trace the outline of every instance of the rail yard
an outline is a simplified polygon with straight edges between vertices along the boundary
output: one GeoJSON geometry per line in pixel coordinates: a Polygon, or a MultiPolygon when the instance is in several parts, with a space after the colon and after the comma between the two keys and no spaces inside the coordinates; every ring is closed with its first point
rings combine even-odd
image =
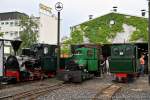
{"type": "Polygon", "coordinates": [[[54,78],[52,79],[47,79],[42,81],[38,81],[31,83],[25,83],[21,85],[14,84],[14,85],[9,86],[9,88],[5,87],[7,88],[0,89],[0,99],[3,100],[123,100],[121,99],[127,100],[131,100],[135,99],[140,100],[148,100],[150,92],[147,76],[143,77],[141,77],[128,83],[120,83],[112,81],[111,80],[113,77],[110,75],[104,75],[100,78],[96,78],[89,80],[86,81],[82,83],[65,83],[54,78]]]}
{"type": "MultiPolygon", "coordinates": [[[[131,14],[133,11],[133,15],[123,14],[119,12],[117,6],[113,6],[109,13],[105,14],[110,6],[107,0],[87,0],[86,2],[83,0],[63,0],[56,2],[56,0],[35,0],[36,5],[38,5],[39,14],[36,14],[37,16],[25,14],[29,12],[35,13],[33,6],[28,7],[34,0],[28,0],[28,6],[26,0],[19,2],[22,0],[6,0],[2,0],[1,6],[2,8],[5,3],[3,11],[8,7],[15,6],[10,9],[16,10],[14,8],[19,6],[25,8],[26,13],[17,11],[7,12],[0,12],[0,100],[150,100],[150,0],[147,0],[149,12],[142,8],[140,8],[142,16],[137,15],[137,7],[136,10],[130,0],[122,1],[124,0],[112,0],[110,4],[112,5],[116,4],[126,13],[126,8],[130,8],[131,14]],[[88,20],[83,19],[86,14],[90,14],[88,20]],[[127,3],[127,7],[123,9],[121,5],[127,3]],[[50,7],[49,4],[51,4],[55,7],[50,7]],[[106,4],[102,5],[104,1],[106,4]],[[79,5],[83,3],[85,5],[79,5]],[[63,27],[60,27],[62,23],[63,27]],[[83,7],[85,7],[83,12],[83,7]]],[[[145,7],[142,0],[131,0],[139,4],[138,7],[145,7]]]]}

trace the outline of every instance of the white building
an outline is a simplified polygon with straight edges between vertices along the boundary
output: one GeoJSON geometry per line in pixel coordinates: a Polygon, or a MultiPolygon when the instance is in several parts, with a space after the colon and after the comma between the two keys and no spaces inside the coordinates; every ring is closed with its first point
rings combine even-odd
{"type": "Polygon", "coordinates": [[[39,42],[42,43],[53,44],[57,44],[57,18],[53,13],[52,15],[51,8],[46,6],[42,4],[40,4],[40,19],[39,34],[39,42]]]}
{"type": "Polygon", "coordinates": [[[26,14],[18,12],[8,12],[4,13],[0,13],[0,33],[1,31],[4,35],[3,34],[3,38],[9,39],[13,39],[18,38],[20,34],[21,28],[19,25],[19,23],[21,16],[28,16],[26,14]]]}
{"type": "MultiPolygon", "coordinates": [[[[36,22],[39,26],[39,28],[34,30],[36,31],[34,32],[37,32],[39,37],[38,40],[39,43],[56,44],[57,44],[57,18],[53,13],[52,15],[51,11],[41,10],[39,15],[41,16],[39,17],[32,17],[31,15],[32,20],[36,22]]],[[[23,13],[17,12],[6,12],[4,13],[0,13],[0,32],[2,32],[4,34],[2,38],[9,39],[18,39],[20,37],[20,33],[22,30],[22,29],[19,25],[20,20],[21,16],[29,16],[23,13]]],[[[10,45],[9,43],[5,42],[6,45],[10,45]]],[[[51,8],[47,7],[47,8],[51,10],[51,8]]],[[[43,4],[42,7],[44,6],[45,7],[43,4]]]]}
{"type": "MultiPolygon", "coordinates": [[[[21,28],[19,25],[20,20],[22,16],[29,16],[23,13],[17,12],[3,12],[5,13],[0,13],[0,32],[4,33],[3,34],[3,36],[1,38],[13,40],[14,39],[19,39],[20,33],[22,29],[21,28]]],[[[5,41],[5,48],[4,50],[5,54],[10,54],[11,52],[11,46],[9,42],[7,41],[5,41]]]]}

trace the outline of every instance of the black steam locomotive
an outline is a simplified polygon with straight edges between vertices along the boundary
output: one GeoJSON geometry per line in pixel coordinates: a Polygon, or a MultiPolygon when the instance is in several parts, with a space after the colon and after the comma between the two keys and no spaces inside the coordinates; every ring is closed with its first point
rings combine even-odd
{"type": "MultiPolygon", "coordinates": [[[[17,82],[21,81],[25,81],[39,79],[43,79],[45,77],[52,77],[56,75],[57,63],[57,47],[56,45],[42,44],[35,44],[28,48],[22,49],[22,54],[21,59],[17,59],[16,56],[14,56],[10,55],[6,60],[5,64],[3,65],[5,66],[4,75],[3,81],[17,82]]],[[[61,69],[63,68],[63,64],[62,62],[60,67],[61,69]]],[[[63,58],[61,58],[62,60],[60,61],[63,61],[63,58]]]]}

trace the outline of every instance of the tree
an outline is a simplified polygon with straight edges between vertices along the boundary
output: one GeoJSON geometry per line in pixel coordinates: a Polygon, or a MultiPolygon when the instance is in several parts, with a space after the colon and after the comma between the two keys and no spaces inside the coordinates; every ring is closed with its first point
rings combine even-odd
{"type": "Polygon", "coordinates": [[[3,32],[0,32],[0,37],[1,37],[5,34],[3,32]]]}
{"type": "Polygon", "coordinates": [[[71,35],[71,44],[79,44],[83,43],[83,33],[81,31],[77,30],[76,30],[72,32],[71,35]]]}
{"type": "Polygon", "coordinates": [[[34,20],[32,19],[35,17],[22,16],[24,17],[21,17],[20,23],[19,23],[22,29],[21,33],[20,34],[20,38],[22,41],[21,48],[26,48],[31,46],[32,44],[37,43],[38,33],[37,31],[38,27],[38,23],[34,20]]]}

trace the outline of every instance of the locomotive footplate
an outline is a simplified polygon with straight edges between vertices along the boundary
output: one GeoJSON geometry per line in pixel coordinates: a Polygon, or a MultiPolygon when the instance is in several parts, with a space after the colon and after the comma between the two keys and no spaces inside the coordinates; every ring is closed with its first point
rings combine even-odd
{"type": "Polygon", "coordinates": [[[90,73],[85,73],[81,71],[69,71],[66,70],[58,72],[57,77],[58,79],[66,82],[82,82],[84,80],[92,78],[94,75],[88,74],[90,73]]]}
{"type": "Polygon", "coordinates": [[[3,76],[5,77],[0,77],[0,83],[3,84],[12,84],[13,82],[13,84],[17,82],[17,81],[16,77],[9,77],[3,76]]]}

